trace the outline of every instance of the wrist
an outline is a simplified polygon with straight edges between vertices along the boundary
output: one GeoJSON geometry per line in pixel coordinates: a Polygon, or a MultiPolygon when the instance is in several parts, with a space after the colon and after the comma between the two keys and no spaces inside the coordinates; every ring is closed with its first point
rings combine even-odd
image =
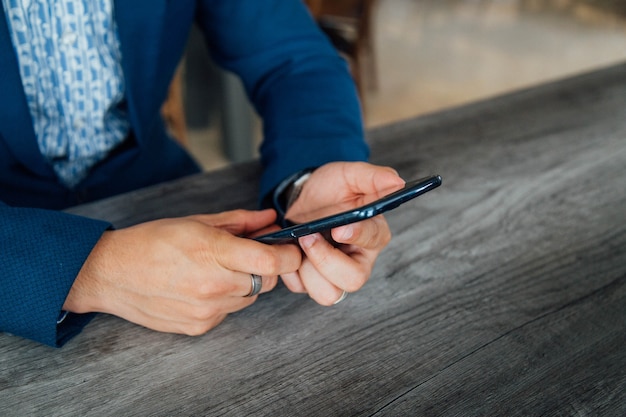
{"type": "Polygon", "coordinates": [[[63,306],[64,311],[81,314],[93,312],[104,312],[103,303],[99,301],[102,296],[102,285],[99,277],[104,268],[105,263],[104,258],[107,252],[107,247],[110,243],[112,231],[105,231],[101,237],[93,248],[76,277],[63,306]]]}

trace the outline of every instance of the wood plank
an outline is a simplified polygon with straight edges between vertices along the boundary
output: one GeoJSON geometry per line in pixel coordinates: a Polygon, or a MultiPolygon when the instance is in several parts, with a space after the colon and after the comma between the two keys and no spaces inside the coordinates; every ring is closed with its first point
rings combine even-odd
{"type": "MultiPolygon", "coordinates": [[[[291,294],[282,286],[247,309],[233,315],[207,335],[195,338],[152,332],[110,316],[101,315],[63,349],[55,350],[7,335],[0,335],[0,403],[5,415],[256,415],[555,415],[588,414],[619,415],[625,414],[626,356],[623,349],[626,336],[626,116],[626,65],[622,66],[388,126],[369,132],[373,162],[394,166],[408,179],[438,172],[445,179],[442,187],[387,215],[395,237],[379,259],[369,284],[333,308],[320,307],[305,296],[291,294]]],[[[120,227],[160,217],[254,206],[260,166],[253,162],[71,209],[77,213],[110,220],[120,227]]]]}
{"type": "Polygon", "coordinates": [[[622,365],[626,362],[624,321],[614,319],[626,316],[626,277],[622,276],[611,283],[560,308],[521,325],[484,345],[443,369],[380,409],[375,415],[454,415],[473,416],[496,415],[508,416],[551,415],[626,415],[626,371],[622,365]],[[502,352],[517,352],[503,357],[502,352]]]}

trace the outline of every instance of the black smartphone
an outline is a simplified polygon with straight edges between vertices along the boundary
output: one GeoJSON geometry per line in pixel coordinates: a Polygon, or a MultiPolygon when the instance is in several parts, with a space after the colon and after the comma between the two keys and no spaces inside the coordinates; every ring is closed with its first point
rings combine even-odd
{"type": "Polygon", "coordinates": [[[365,196],[358,200],[359,207],[347,207],[356,203],[343,203],[336,206],[323,208],[301,216],[297,219],[287,219],[291,222],[296,224],[292,226],[267,234],[253,238],[263,243],[274,244],[296,243],[298,238],[309,234],[329,232],[333,228],[367,219],[395,208],[404,203],[440,186],[443,181],[439,175],[432,176],[408,182],[400,189],[390,190],[387,194],[383,191],[371,196],[365,196]]]}

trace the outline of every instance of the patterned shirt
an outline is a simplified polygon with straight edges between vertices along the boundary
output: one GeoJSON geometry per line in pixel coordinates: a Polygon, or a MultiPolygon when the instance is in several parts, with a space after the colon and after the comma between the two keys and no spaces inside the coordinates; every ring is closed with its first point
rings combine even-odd
{"type": "Polygon", "coordinates": [[[112,149],[126,138],[130,129],[127,115],[120,105],[124,99],[124,80],[121,65],[121,53],[113,11],[113,0],[2,0],[11,32],[12,40],[18,59],[23,86],[33,123],[40,151],[53,167],[60,181],[71,189],[85,178],[92,167],[105,158],[112,149]]]}

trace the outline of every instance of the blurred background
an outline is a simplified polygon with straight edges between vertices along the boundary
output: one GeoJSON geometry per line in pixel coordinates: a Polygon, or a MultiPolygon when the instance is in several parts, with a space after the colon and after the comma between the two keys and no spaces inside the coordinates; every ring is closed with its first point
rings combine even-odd
{"type": "MultiPolygon", "coordinates": [[[[318,23],[349,62],[362,99],[366,126],[372,127],[435,111],[626,61],[626,0],[304,0],[318,23]]],[[[238,80],[231,75],[215,68],[209,59],[199,33],[192,32],[187,53],[181,66],[178,85],[173,86],[174,105],[170,105],[169,118],[182,119],[172,128],[204,167],[210,170],[255,157],[260,135],[260,122],[246,101],[238,80]]]]}

